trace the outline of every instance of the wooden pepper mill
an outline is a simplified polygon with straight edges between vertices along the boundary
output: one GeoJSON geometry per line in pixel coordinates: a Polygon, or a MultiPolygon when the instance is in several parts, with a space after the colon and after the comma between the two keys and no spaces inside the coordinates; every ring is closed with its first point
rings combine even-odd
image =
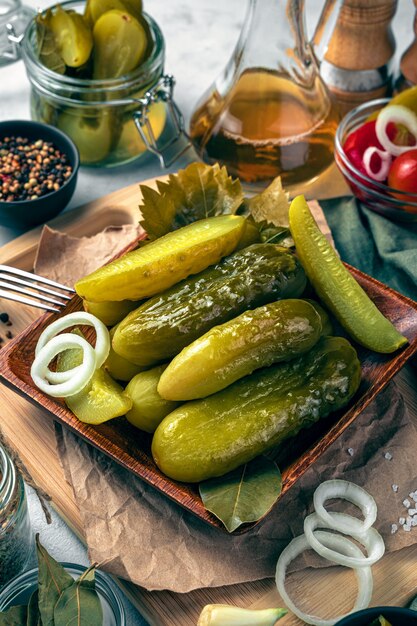
{"type": "MultiPolygon", "coordinates": [[[[416,13],[414,21],[415,40],[404,53],[401,59],[400,65],[401,75],[397,84],[397,89],[402,90],[417,84],[417,11],[416,13]]],[[[414,0],[414,4],[417,10],[417,0],[414,0]]]]}
{"type": "Polygon", "coordinates": [[[333,34],[321,66],[321,74],[339,104],[342,114],[365,101],[392,94],[394,71],[393,58],[395,50],[395,42],[391,26],[391,22],[397,7],[397,0],[344,0],[333,34]]]}

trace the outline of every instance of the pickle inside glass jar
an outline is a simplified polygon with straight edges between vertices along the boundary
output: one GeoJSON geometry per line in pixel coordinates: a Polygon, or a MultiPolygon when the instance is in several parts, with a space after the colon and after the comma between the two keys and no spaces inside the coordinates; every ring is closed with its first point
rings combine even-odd
{"type": "Polygon", "coordinates": [[[105,13],[99,18],[94,27],[93,33],[94,43],[94,63],[93,78],[102,79],[117,78],[130,72],[137,67],[143,58],[147,47],[147,40],[146,33],[141,23],[125,11],[113,10],[105,13]]]}

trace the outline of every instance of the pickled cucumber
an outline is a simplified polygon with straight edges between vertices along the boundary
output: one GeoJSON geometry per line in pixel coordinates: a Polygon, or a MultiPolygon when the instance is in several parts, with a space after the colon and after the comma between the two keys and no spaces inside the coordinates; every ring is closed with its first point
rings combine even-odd
{"type": "Polygon", "coordinates": [[[139,20],[142,15],[142,4],[141,0],[87,0],[85,16],[91,24],[95,24],[102,14],[115,9],[128,12],[134,17],[139,20]]]}
{"type": "Polygon", "coordinates": [[[305,301],[312,305],[315,309],[319,315],[321,319],[322,329],[322,335],[324,336],[333,334],[333,326],[328,313],[319,303],[311,299],[305,298],[305,301]]]}
{"type": "Polygon", "coordinates": [[[180,404],[177,402],[165,400],[158,394],[157,387],[161,375],[167,365],[164,364],[138,374],[130,381],[125,390],[125,394],[130,398],[133,404],[132,408],[126,415],[127,420],[136,427],[149,433],[153,433],[164,417],[173,411],[180,404]]]}
{"type": "Polygon", "coordinates": [[[146,367],[169,359],[179,353],[183,348],[213,327],[229,320],[249,309],[283,298],[299,297],[305,288],[306,280],[304,271],[295,256],[283,248],[270,244],[254,244],[225,258],[221,262],[199,274],[182,282],[156,297],[150,299],[122,320],[113,339],[113,348],[117,353],[130,361],[146,367]]]}
{"type": "Polygon", "coordinates": [[[96,22],[93,29],[94,49],[94,62],[93,79],[108,79],[117,78],[132,71],[139,65],[145,54],[148,43],[147,35],[143,24],[127,12],[116,9],[103,13],[96,22]]]}
{"type": "Polygon", "coordinates": [[[83,117],[78,110],[69,108],[61,113],[58,118],[57,124],[58,128],[68,134],[77,146],[80,154],[81,163],[89,165],[103,161],[111,151],[113,133],[112,132],[112,115],[110,110],[104,110],[100,111],[96,109],[87,110],[83,110],[83,117]]]}
{"type": "Polygon", "coordinates": [[[304,196],[297,196],[291,203],[289,213],[290,230],[296,245],[297,253],[310,280],[319,297],[338,320],[352,338],[362,345],[377,352],[390,353],[405,345],[408,341],[381,312],[344,265],[328,241],[318,228],[309,208],[304,196]]]}
{"type": "Polygon", "coordinates": [[[83,16],[73,11],[66,11],[58,4],[50,19],[50,25],[54,38],[63,60],[67,66],[75,68],[83,65],[89,60],[93,45],[93,35],[88,25],[83,16]]]}
{"type": "MultiPolygon", "coordinates": [[[[112,378],[118,381],[128,382],[137,374],[146,368],[133,364],[116,353],[111,345],[109,354],[103,366],[108,372],[112,378]]],[[[112,339],[117,328],[117,325],[110,330],[110,339],[112,339]]]]}
{"type": "Polygon", "coordinates": [[[136,301],[124,300],[115,302],[111,301],[95,302],[84,300],[83,303],[84,310],[94,315],[99,319],[107,326],[114,326],[119,322],[131,311],[137,308],[140,303],[136,301]]]}
{"type": "Polygon", "coordinates": [[[161,376],[157,389],[159,394],[167,400],[189,400],[206,397],[223,389],[239,379],[250,374],[255,370],[277,362],[289,360],[311,349],[320,338],[322,330],[320,315],[311,304],[302,300],[288,299],[266,305],[244,313],[220,326],[216,326],[181,351],[171,362],[161,376]]]}
{"type": "Polygon", "coordinates": [[[237,247],[246,220],[242,216],[223,215],[198,221],[161,237],[145,246],[128,253],[90,274],[76,283],[75,287],[78,294],[85,299],[97,302],[108,300],[140,300],[161,292],[190,275],[198,273],[210,265],[216,263],[223,257],[231,253],[237,247]]]}
{"type": "Polygon", "coordinates": [[[204,399],[187,402],[165,417],[155,432],[152,445],[152,454],[157,465],[166,475],[176,480],[188,482],[197,482],[225,474],[261,454],[348,403],[358,388],[361,374],[360,364],[354,349],[343,337],[324,337],[307,353],[288,363],[282,363],[261,370],[236,382],[224,390],[204,399]]]}
{"type": "MultiPolygon", "coordinates": [[[[132,402],[129,397],[125,395],[122,387],[118,384],[105,372],[103,368],[100,368],[95,371],[92,378],[85,388],[75,395],[65,398],[65,402],[68,407],[76,416],[80,421],[90,424],[97,425],[119,416],[124,415],[132,408],[132,402]]],[[[78,347],[59,354],[57,361],[57,371],[66,371],[82,363],[83,353],[78,347]]],[[[84,336],[78,331],[73,331],[82,336],[84,336]]]]}

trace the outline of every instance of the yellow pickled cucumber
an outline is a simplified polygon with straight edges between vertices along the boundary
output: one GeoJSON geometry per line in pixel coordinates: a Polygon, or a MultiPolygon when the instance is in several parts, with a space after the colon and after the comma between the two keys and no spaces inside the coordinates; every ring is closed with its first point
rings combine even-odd
{"type": "Polygon", "coordinates": [[[85,64],[89,60],[93,45],[93,38],[92,33],[84,17],[73,11],[66,11],[58,4],[50,20],[50,24],[57,46],[64,61],[67,66],[76,68],[85,64]]]}
{"type": "MultiPolygon", "coordinates": [[[[113,379],[127,382],[131,380],[135,375],[144,370],[144,367],[136,365],[132,363],[115,352],[111,345],[109,354],[104,366],[104,367],[109,373],[113,379]]],[[[110,330],[110,337],[112,340],[117,327],[117,325],[110,330]]]]}
{"type": "Polygon", "coordinates": [[[287,361],[311,349],[320,338],[322,330],[320,315],[311,304],[303,300],[289,299],[268,304],[246,312],[223,324],[213,328],[181,351],[171,362],[161,376],[157,389],[159,394],[167,400],[179,400],[183,401],[206,397],[221,390],[259,368],[269,366],[276,362],[287,361]]]}
{"type": "Polygon", "coordinates": [[[141,0],[87,0],[85,16],[91,24],[95,24],[102,14],[115,9],[128,12],[137,19],[140,19],[142,15],[142,4],[141,0]]]}
{"type": "Polygon", "coordinates": [[[92,314],[103,322],[107,326],[114,326],[119,322],[131,311],[138,307],[141,303],[134,301],[127,300],[112,302],[114,301],[92,302],[94,301],[83,300],[83,306],[86,311],[92,314]]]}
{"type": "Polygon", "coordinates": [[[81,116],[76,109],[67,109],[59,115],[57,124],[58,128],[68,134],[76,144],[79,150],[81,163],[86,164],[92,164],[103,161],[109,153],[112,145],[112,116],[110,111],[100,111],[94,110],[90,116],[87,110],[84,116],[81,116]]]}
{"type": "Polygon", "coordinates": [[[117,78],[134,70],[144,57],[148,43],[147,35],[143,24],[127,12],[118,10],[112,10],[103,14],[96,22],[93,29],[94,49],[94,62],[93,79],[106,79],[117,78]]]}
{"type": "Polygon", "coordinates": [[[181,280],[206,268],[232,252],[238,244],[244,227],[245,220],[242,216],[223,215],[197,221],[178,230],[171,232],[141,248],[130,252],[90,274],[76,283],[75,287],[78,294],[85,299],[97,302],[108,300],[140,300],[164,291],[181,280]]]}
{"type": "MultiPolygon", "coordinates": [[[[122,387],[118,384],[105,372],[103,368],[100,368],[95,371],[92,378],[85,388],[75,395],[65,398],[65,402],[68,407],[76,416],[80,421],[90,424],[97,425],[119,416],[125,415],[132,407],[132,403],[129,397],[125,395],[122,387]]],[[[83,353],[78,347],[59,354],[57,361],[57,371],[67,371],[82,363],[83,353]]],[[[82,336],[84,335],[80,331],[73,331],[82,336]]]]}
{"type": "Polygon", "coordinates": [[[332,246],[318,228],[309,208],[304,196],[297,196],[290,205],[289,216],[290,230],[296,246],[297,253],[306,273],[319,297],[338,320],[345,329],[358,343],[376,352],[387,353],[393,352],[407,343],[407,338],[399,333],[394,326],[380,311],[340,260],[332,246]]]}
{"type": "Polygon", "coordinates": [[[133,404],[132,409],[125,415],[129,422],[136,427],[149,433],[153,433],[166,415],[172,412],[179,404],[178,402],[165,400],[160,396],[157,390],[157,387],[161,374],[168,365],[164,364],[138,374],[130,381],[125,390],[125,394],[130,398],[133,404]]]}
{"type": "MultiPolygon", "coordinates": [[[[122,161],[128,160],[144,153],[147,149],[139,133],[135,123],[131,118],[131,112],[129,112],[127,121],[123,121],[122,130],[116,148],[116,157],[122,161]]],[[[148,112],[148,117],[155,140],[158,140],[165,126],[166,120],[166,104],[162,102],[158,102],[152,104],[148,112]]],[[[147,134],[146,128],[144,128],[145,133],[147,134]]],[[[139,98],[143,94],[138,94],[139,98]]]]}

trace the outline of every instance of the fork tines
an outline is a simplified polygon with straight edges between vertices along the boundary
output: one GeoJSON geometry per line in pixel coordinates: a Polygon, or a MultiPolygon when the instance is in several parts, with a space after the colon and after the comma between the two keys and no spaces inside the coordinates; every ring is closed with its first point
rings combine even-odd
{"type": "Polygon", "coordinates": [[[0,265],[0,297],[45,310],[57,312],[65,306],[75,292],[75,290],[59,283],[32,273],[5,265],[0,265]]]}

